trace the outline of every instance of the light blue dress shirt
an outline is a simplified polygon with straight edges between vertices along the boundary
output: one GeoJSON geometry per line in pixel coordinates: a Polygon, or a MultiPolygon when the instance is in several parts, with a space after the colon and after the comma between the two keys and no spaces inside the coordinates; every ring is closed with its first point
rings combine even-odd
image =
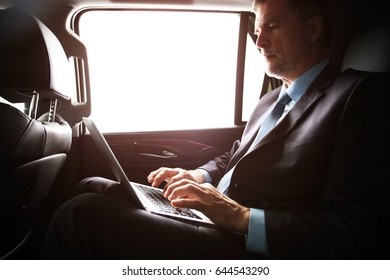
{"type": "MultiPolygon", "coordinates": [[[[260,253],[264,255],[268,255],[268,251],[266,239],[265,218],[264,210],[260,209],[250,208],[250,218],[248,232],[246,240],[246,248],[248,252],[260,253]]],[[[313,81],[326,66],[329,62],[329,60],[324,60],[310,69],[302,75],[289,86],[288,89],[283,84],[281,92],[286,90],[292,99],[285,107],[284,111],[278,122],[280,122],[294,106],[307,90],[313,81]]],[[[196,169],[199,171],[205,176],[206,182],[211,183],[212,180],[210,174],[206,170],[200,169],[196,169]]],[[[259,121],[259,128],[264,118],[271,112],[273,106],[268,110],[259,121]]]]}

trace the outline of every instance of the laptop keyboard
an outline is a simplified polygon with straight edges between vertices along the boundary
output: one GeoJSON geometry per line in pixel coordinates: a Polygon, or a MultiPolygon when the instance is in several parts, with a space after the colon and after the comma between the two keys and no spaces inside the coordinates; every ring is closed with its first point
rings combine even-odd
{"type": "Polygon", "coordinates": [[[190,209],[184,208],[176,208],[171,205],[169,200],[163,196],[161,192],[157,191],[156,189],[150,188],[137,184],[135,184],[137,187],[153,205],[161,211],[167,213],[180,215],[197,219],[202,219],[192,211],[190,209]]]}

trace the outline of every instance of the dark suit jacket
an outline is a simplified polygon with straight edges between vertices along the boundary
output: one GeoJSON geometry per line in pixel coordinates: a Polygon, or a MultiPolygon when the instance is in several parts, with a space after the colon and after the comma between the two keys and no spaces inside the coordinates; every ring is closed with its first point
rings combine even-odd
{"type": "Polygon", "coordinates": [[[385,241],[388,248],[389,238],[379,232],[385,218],[388,224],[388,198],[384,198],[389,192],[390,154],[388,146],[390,142],[384,131],[389,131],[389,122],[387,114],[389,110],[389,95],[385,89],[385,74],[375,74],[350,70],[338,75],[330,64],[320,74],[307,91],[280,123],[264,137],[253,151],[245,155],[258,130],[256,124],[261,116],[277,98],[280,88],[266,94],[259,102],[247,124],[241,140],[235,142],[231,151],[200,167],[210,172],[215,185],[224,173],[237,163],[229,189],[228,195],[240,203],[249,207],[265,209],[266,237],[270,258],[383,258],[385,241]]]}

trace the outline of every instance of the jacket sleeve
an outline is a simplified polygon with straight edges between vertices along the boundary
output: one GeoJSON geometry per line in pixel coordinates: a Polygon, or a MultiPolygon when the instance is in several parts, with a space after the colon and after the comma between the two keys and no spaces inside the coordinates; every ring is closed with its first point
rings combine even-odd
{"type": "Polygon", "coordinates": [[[232,157],[237,150],[240,146],[240,140],[238,140],[234,142],[230,151],[226,152],[220,156],[217,157],[205,164],[199,167],[198,168],[198,169],[202,169],[207,171],[211,177],[212,179],[212,184],[217,184],[224,174],[232,157]]]}

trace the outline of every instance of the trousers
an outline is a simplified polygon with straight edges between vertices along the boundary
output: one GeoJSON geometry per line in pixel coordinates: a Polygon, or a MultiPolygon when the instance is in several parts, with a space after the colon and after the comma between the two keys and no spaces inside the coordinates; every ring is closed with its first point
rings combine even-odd
{"type": "Polygon", "coordinates": [[[214,228],[193,225],[154,214],[135,207],[125,197],[118,183],[110,180],[98,177],[91,177],[81,181],[76,188],[75,196],[58,208],[54,214],[48,227],[42,250],[44,259],[113,259],[117,260],[124,259],[260,259],[264,257],[246,252],[245,247],[245,237],[238,234],[214,228]]]}

